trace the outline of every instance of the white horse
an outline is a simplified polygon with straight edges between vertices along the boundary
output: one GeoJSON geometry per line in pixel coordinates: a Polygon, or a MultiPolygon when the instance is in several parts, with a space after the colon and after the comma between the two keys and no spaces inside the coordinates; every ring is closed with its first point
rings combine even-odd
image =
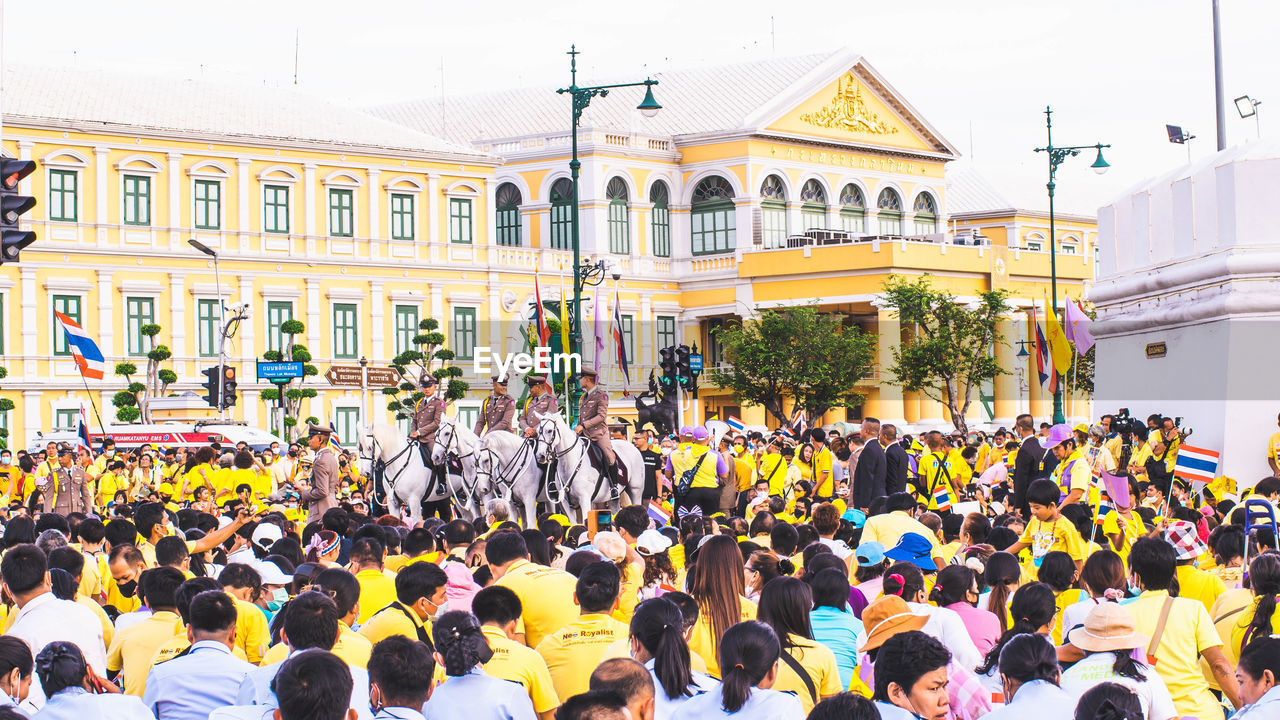
{"type": "MultiPolygon", "coordinates": [[[[621,507],[621,497],[614,500],[609,481],[599,481],[599,472],[591,465],[586,444],[581,442],[582,438],[568,426],[560,414],[537,414],[540,419],[536,432],[535,455],[540,464],[554,459],[558,460],[557,481],[565,496],[564,511],[572,523],[582,522],[595,503],[609,502],[612,512],[616,513],[621,507]]],[[[628,484],[623,491],[630,504],[641,504],[645,477],[643,460],[638,449],[627,440],[613,439],[611,444],[620,467],[626,468],[628,484]]]]}
{"type": "Polygon", "coordinates": [[[446,469],[446,476],[455,507],[465,519],[472,520],[479,516],[483,509],[483,499],[476,492],[476,460],[481,441],[471,430],[451,416],[443,416],[435,434],[432,455],[432,462],[437,465],[447,462],[450,455],[458,458],[462,471],[461,477],[446,469]]]}
{"type": "Polygon", "coordinates": [[[430,471],[424,463],[418,450],[395,427],[381,423],[374,423],[371,427],[358,426],[360,471],[372,478],[374,466],[381,462],[383,466],[379,486],[375,488],[385,499],[389,514],[400,517],[402,507],[407,507],[414,524],[422,520],[422,501],[437,501],[448,497],[448,488],[443,486],[432,488],[432,492],[428,495],[430,471]]]}
{"type": "Polygon", "coordinates": [[[476,494],[485,497],[498,497],[518,504],[524,509],[525,528],[536,528],[537,502],[545,497],[539,498],[541,473],[535,461],[533,447],[521,436],[502,429],[488,432],[483,440],[476,459],[476,494]]]}

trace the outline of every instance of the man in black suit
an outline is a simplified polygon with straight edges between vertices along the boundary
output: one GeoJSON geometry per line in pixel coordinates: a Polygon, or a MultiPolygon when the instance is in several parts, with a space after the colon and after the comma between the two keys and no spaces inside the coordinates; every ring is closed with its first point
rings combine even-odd
{"type": "Polygon", "coordinates": [[[909,470],[909,458],[905,450],[897,440],[897,429],[895,425],[888,424],[881,427],[879,443],[884,449],[885,463],[886,468],[884,490],[887,495],[892,495],[896,493],[905,492],[909,470]]]}
{"type": "Polygon", "coordinates": [[[1013,490],[1014,494],[1013,505],[1021,510],[1024,519],[1030,519],[1030,511],[1026,497],[1026,493],[1032,481],[1040,476],[1040,464],[1046,452],[1035,437],[1033,417],[1027,413],[1017,417],[1014,427],[1014,432],[1020,439],[1020,445],[1015,457],[1015,464],[1013,476],[1013,490]]]}
{"type": "Polygon", "coordinates": [[[866,510],[874,499],[886,494],[886,462],[885,451],[879,442],[880,430],[880,421],[875,418],[865,418],[860,425],[860,434],[865,444],[856,467],[853,482],[854,507],[866,510]]]}

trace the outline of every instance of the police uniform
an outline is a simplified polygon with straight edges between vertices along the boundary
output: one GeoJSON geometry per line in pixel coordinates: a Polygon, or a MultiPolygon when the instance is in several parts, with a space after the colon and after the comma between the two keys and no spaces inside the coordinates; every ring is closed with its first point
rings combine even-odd
{"type": "MultiPolygon", "coordinates": [[[[617,481],[616,460],[612,446],[607,420],[609,400],[608,394],[596,383],[592,389],[581,396],[578,417],[578,421],[582,428],[582,435],[589,438],[603,454],[612,480],[617,481]]],[[[579,374],[583,377],[597,378],[597,372],[584,370],[579,374]]]]}
{"type": "Polygon", "coordinates": [[[417,438],[420,443],[420,450],[425,465],[430,466],[430,457],[433,447],[435,434],[445,413],[445,400],[438,396],[436,379],[429,375],[424,374],[420,380],[421,386],[425,397],[419,401],[414,411],[411,422],[410,435],[417,433],[417,438]]]}
{"type": "Polygon", "coordinates": [[[44,512],[54,512],[65,517],[72,512],[89,514],[94,512],[95,506],[92,491],[84,468],[74,465],[69,468],[59,466],[53,470],[53,483],[46,487],[43,506],[44,512]]]}
{"type": "Polygon", "coordinates": [[[320,520],[326,510],[337,506],[336,493],[340,483],[338,463],[333,451],[328,444],[328,436],[332,431],[328,428],[311,424],[309,428],[308,436],[319,435],[325,437],[325,444],[315,452],[315,458],[311,469],[310,488],[301,494],[300,503],[308,509],[308,523],[320,520]]]}
{"type": "MultiPolygon", "coordinates": [[[[545,415],[558,412],[558,401],[555,395],[549,391],[537,396],[529,397],[519,419],[519,427],[521,434],[530,429],[536,428],[539,421],[539,415],[545,415]]],[[[527,384],[532,387],[546,382],[545,377],[538,375],[531,375],[526,378],[527,384]]]]}
{"type": "MultiPolygon", "coordinates": [[[[496,391],[485,399],[473,431],[477,436],[481,436],[486,427],[489,431],[500,430],[513,431],[513,422],[516,410],[516,404],[513,398],[504,392],[500,394],[496,391]]],[[[505,380],[496,376],[491,379],[496,383],[501,381],[505,386],[505,380]]]]}

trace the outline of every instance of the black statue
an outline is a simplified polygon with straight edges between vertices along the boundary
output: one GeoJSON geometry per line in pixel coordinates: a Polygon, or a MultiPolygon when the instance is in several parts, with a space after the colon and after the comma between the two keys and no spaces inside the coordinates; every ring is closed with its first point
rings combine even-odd
{"type": "Polygon", "coordinates": [[[654,371],[650,371],[649,390],[636,396],[635,402],[638,415],[636,430],[643,429],[650,424],[659,437],[668,435],[675,431],[678,417],[677,403],[679,394],[673,390],[663,393],[657,383],[654,371]]]}

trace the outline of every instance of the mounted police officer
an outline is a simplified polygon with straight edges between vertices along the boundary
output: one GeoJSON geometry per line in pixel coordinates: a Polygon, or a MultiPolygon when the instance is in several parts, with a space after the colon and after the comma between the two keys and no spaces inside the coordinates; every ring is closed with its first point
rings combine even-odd
{"type": "Polygon", "coordinates": [[[558,412],[558,400],[547,384],[545,376],[533,374],[528,376],[526,380],[530,393],[529,397],[519,419],[520,431],[525,438],[533,438],[539,421],[539,415],[545,415],[558,412]]]}
{"type": "Polygon", "coordinates": [[[419,384],[424,397],[416,405],[412,419],[409,437],[419,442],[419,450],[425,466],[432,468],[431,457],[435,435],[445,411],[445,399],[439,396],[437,379],[432,375],[424,371],[420,377],[419,384]]]}
{"type": "Polygon", "coordinates": [[[515,400],[507,392],[508,379],[504,376],[494,374],[491,379],[493,384],[492,394],[484,400],[473,432],[479,437],[483,437],[483,432],[486,428],[490,431],[499,430],[513,431],[513,421],[516,410],[515,400]]]}
{"type": "Polygon", "coordinates": [[[591,440],[599,450],[604,459],[607,476],[615,486],[619,481],[615,455],[612,447],[607,419],[609,400],[608,394],[597,383],[598,374],[595,370],[584,369],[579,372],[580,382],[584,392],[581,398],[578,416],[579,423],[574,430],[591,440]]]}

